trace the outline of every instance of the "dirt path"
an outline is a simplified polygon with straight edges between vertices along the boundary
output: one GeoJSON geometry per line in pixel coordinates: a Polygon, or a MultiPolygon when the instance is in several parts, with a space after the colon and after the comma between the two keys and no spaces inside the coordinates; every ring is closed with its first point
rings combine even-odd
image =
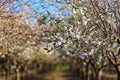
{"type": "MultiPolygon", "coordinates": [[[[20,79],[23,80],[80,80],[76,74],[76,73],[71,71],[67,71],[55,70],[56,71],[52,71],[42,74],[34,74],[29,77],[27,76],[23,78],[20,79]]],[[[0,77],[0,80],[5,80],[5,77],[0,77]]],[[[13,80],[12,75],[11,75],[9,80],[13,80]]],[[[14,76],[15,76],[15,75],[14,74],[14,76]]],[[[15,79],[14,78],[14,80],[15,80],[15,79]]]]}
{"type": "Polygon", "coordinates": [[[57,71],[53,71],[48,73],[43,76],[45,79],[46,80],[79,80],[79,79],[75,73],[70,71],[65,71],[55,70],[57,71]]]}

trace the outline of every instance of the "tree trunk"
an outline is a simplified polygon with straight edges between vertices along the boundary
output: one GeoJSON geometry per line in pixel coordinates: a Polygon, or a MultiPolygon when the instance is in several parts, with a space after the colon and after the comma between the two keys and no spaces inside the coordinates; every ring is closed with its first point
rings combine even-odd
{"type": "Polygon", "coordinates": [[[85,71],[86,75],[85,80],[88,80],[89,77],[88,72],[88,66],[87,64],[85,71]]]}
{"type": "Polygon", "coordinates": [[[4,71],[6,72],[5,79],[5,80],[9,80],[9,71],[8,70],[4,71]]]}
{"type": "Polygon", "coordinates": [[[5,80],[9,80],[9,70],[4,67],[3,68],[5,72],[5,80]]]}
{"type": "Polygon", "coordinates": [[[118,76],[117,79],[118,80],[120,80],[120,72],[118,66],[116,66],[114,65],[115,68],[118,76]]]}
{"type": "Polygon", "coordinates": [[[17,80],[20,80],[20,72],[18,68],[16,70],[16,76],[17,80]]]}

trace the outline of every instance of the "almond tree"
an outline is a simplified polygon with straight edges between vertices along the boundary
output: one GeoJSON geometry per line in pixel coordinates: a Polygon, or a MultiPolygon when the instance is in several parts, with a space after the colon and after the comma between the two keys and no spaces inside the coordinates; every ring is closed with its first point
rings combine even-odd
{"type": "MultiPolygon", "coordinates": [[[[56,27],[57,29],[50,31],[49,32],[51,36],[49,38],[48,36],[48,40],[50,38],[51,43],[53,43],[53,47],[52,48],[58,51],[61,58],[67,60],[67,58],[76,58],[71,60],[79,61],[77,62],[77,63],[86,67],[86,69],[88,69],[90,65],[92,69],[95,74],[95,78],[98,80],[99,72],[101,68],[102,67],[108,63],[113,65],[117,72],[117,74],[119,75],[119,72],[118,67],[114,66],[117,65],[118,65],[120,61],[119,62],[120,40],[120,36],[119,30],[120,32],[119,23],[119,12],[118,7],[119,1],[115,1],[117,0],[111,2],[103,0],[84,0],[80,1],[74,0],[71,5],[69,1],[68,4],[68,5],[72,11],[72,17],[68,18],[69,19],[64,19],[59,23],[52,23],[51,21],[50,25],[56,25],[56,27]],[[114,63],[115,61],[113,57],[117,58],[117,63],[114,63]],[[101,63],[102,59],[104,62],[104,64],[101,63]],[[109,56],[110,54],[111,56],[111,57],[109,56]],[[79,62],[80,59],[81,62],[79,62]],[[117,12],[116,10],[117,8],[117,12]],[[112,55],[111,53],[112,51],[112,55]],[[105,60],[104,58],[105,56],[105,60]]],[[[86,72],[86,76],[87,74],[89,72],[86,72]]],[[[119,76],[118,77],[118,80],[119,80],[119,76]]]]}
{"type": "MultiPolygon", "coordinates": [[[[28,59],[28,61],[30,57],[30,59],[35,55],[32,55],[38,53],[34,50],[37,48],[40,49],[39,47],[36,47],[41,45],[37,44],[39,42],[40,36],[38,37],[35,31],[27,25],[24,23],[25,19],[24,21],[22,17],[20,14],[12,14],[11,11],[7,9],[6,5],[8,5],[14,3],[14,0],[13,1],[9,1],[5,0],[6,1],[1,1],[0,14],[1,14],[0,19],[0,67],[1,65],[3,70],[4,69],[6,73],[6,80],[10,79],[9,78],[8,73],[9,75],[12,67],[16,72],[17,80],[20,80],[20,68],[23,67],[24,62],[28,59]],[[30,53],[28,49],[29,49],[30,46],[30,52],[32,49],[33,46],[33,50],[31,54],[30,53]],[[21,22],[21,18],[22,20],[23,22],[21,22]]],[[[41,53],[38,52],[39,56],[41,53]]]]}

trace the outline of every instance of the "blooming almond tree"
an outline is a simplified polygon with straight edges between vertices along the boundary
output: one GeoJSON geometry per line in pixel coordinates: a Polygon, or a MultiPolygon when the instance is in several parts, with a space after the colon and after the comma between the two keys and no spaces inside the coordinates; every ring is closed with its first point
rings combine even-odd
{"type": "MultiPolygon", "coordinates": [[[[45,54],[43,53],[46,53],[44,49],[42,49],[40,45],[41,39],[41,30],[34,29],[29,26],[26,23],[25,25],[25,20],[26,19],[22,18],[26,16],[21,16],[21,14],[20,13],[16,14],[17,13],[13,14],[9,11],[11,10],[8,10],[6,5],[12,4],[14,1],[15,0],[8,2],[10,1],[4,0],[6,1],[1,1],[0,5],[0,15],[1,13],[0,20],[0,68],[4,69],[6,73],[6,80],[7,80],[11,77],[8,76],[12,70],[16,72],[16,74],[17,80],[20,80],[20,71],[21,67],[27,67],[24,64],[33,60],[38,59],[36,60],[45,59],[45,54]]],[[[22,14],[26,15],[25,13],[22,14]]]]}
{"type": "MultiPolygon", "coordinates": [[[[106,65],[110,64],[115,67],[117,74],[117,78],[115,79],[119,80],[120,79],[119,74],[120,74],[118,66],[120,63],[119,59],[120,57],[120,32],[119,34],[120,29],[119,24],[120,26],[119,19],[119,12],[118,7],[119,1],[114,0],[110,2],[109,0],[81,0],[83,1],[73,0],[75,1],[70,4],[68,1],[68,6],[70,6],[70,10],[72,11],[71,17],[66,19],[64,19],[59,23],[56,22],[56,23],[51,22],[50,25],[52,24],[52,26],[55,25],[57,29],[51,30],[53,31],[48,31],[49,34],[48,39],[51,39],[49,40],[53,45],[52,49],[58,51],[61,59],[64,59],[72,63],[73,60],[73,66],[75,66],[74,63],[78,63],[78,65],[81,65],[86,67],[86,69],[88,69],[90,65],[93,70],[93,71],[95,74],[95,79],[99,80],[98,78],[100,70],[106,65]]],[[[79,67],[80,71],[81,70],[80,68],[82,67],[79,67]]],[[[88,77],[86,76],[86,78],[90,78],[88,77]]],[[[86,74],[87,76],[87,71],[86,74]]]]}

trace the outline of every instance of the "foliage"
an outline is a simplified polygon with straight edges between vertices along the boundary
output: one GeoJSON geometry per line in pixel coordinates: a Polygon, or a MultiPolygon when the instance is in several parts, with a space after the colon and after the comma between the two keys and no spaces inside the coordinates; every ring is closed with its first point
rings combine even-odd
{"type": "Polygon", "coordinates": [[[55,66],[55,69],[58,70],[69,70],[70,69],[69,65],[61,63],[57,63],[55,66]]]}
{"type": "MultiPolygon", "coordinates": [[[[19,74],[22,67],[24,67],[24,69],[31,70],[34,68],[36,68],[40,70],[42,69],[46,69],[47,65],[50,63],[56,63],[58,59],[59,60],[63,61],[64,60],[69,66],[65,64],[60,64],[56,65],[56,69],[61,69],[63,70],[76,67],[78,69],[84,69],[82,70],[89,68],[90,65],[94,71],[96,75],[96,79],[98,79],[98,76],[100,71],[105,65],[112,64],[118,72],[118,75],[120,74],[118,67],[116,66],[120,64],[120,25],[119,12],[120,14],[119,5],[119,1],[113,1],[109,2],[108,0],[85,0],[77,1],[79,0],[74,0],[74,2],[66,2],[66,5],[72,13],[70,17],[68,18],[63,18],[60,14],[59,19],[58,19],[51,17],[51,21],[47,23],[45,23],[46,16],[43,16],[38,19],[38,23],[35,27],[31,27],[31,26],[24,23],[26,19],[22,17],[28,14],[21,12],[17,14],[13,14],[6,8],[6,4],[12,4],[15,0],[8,2],[0,2],[0,35],[0,65],[6,72],[6,73],[13,67],[17,74],[18,80],[19,80],[19,74]],[[42,66],[45,65],[44,67],[42,66]]],[[[48,12],[49,13],[49,17],[50,17],[50,13],[48,12]]],[[[118,76],[118,80],[119,80],[119,76],[118,76]]]]}
{"type": "MultiPolygon", "coordinates": [[[[14,0],[7,2],[7,0],[6,0],[2,2],[0,2],[0,15],[1,13],[0,20],[0,70],[3,69],[6,73],[6,80],[7,80],[9,76],[7,75],[12,74],[9,72],[13,71],[13,73],[16,73],[17,80],[20,80],[20,76],[21,70],[23,67],[25,71],[27,67],[28,72],[29,70],[30,64],[35,60],[46,61],[47,63],[47,56],[48,56],[46,51],[42,48],[40,44],[41,40],[42,30],[34,28],[34,29],[30,26],[25,23],[25,19],[23,18],[26,16],[21,16],[21,13],[25,15],[27,14],[22,12],[17,13],[18,14],[12,14],[10,10],[8,9],[7,9],[6,5],[9,5],[15,2],[14,0]]],[[[35,64],[44,64],[40,62],[38,63],[37,62],[33,64],[35,64]]],[[[37,66],[32,65],[33,66],[30,66],[35,68],[37,66]]],[[[27,4],[23,4],[24,7],[27,4]]],[[[22,6],[21,4],[20,6],[22,6]]]]}
{"type": "MultiPolygon", "coordinates": [[[[97,77],[96,78],[98,77],[99,72],[102,67],[109,64],[116,65],[120,63],[119,59],[120,57],[120,45],[120,29],[119,24],[120,26],[119,19],[119,5],[118,7],[119,1],[114,1],[110,2],[106,0],[107,1],[101,0],[84,0],[80,1],[76,0],[72,3],[68,3],[72,12],[72,17],[68,18],[69,19],[64,19],[59,23],[56,22],[55,24],[57,29],[51,30],[53,31],[47,31],[49,32],[51,36],[48,37],[48,39],[51,38],[50,40],[53,45],[52,48],[53,50],[57,50],[59,52],[59,56],[63,59],[67,61],[68,58],[75,58],[71,63],[77,62],[75,60],[75,59],[79,60],[77,61],[78,65],[86,66],[87,68],[90,64],[91,65],[95,72],[97,77]],[[81,61],[81,62],[79,61],[80,59],[81,61]]],[[[119,74],[119,69],[118,71],[118,76],[119,74]]],[[[117,67],[114,68],[118,69],[117,67]]]]}

